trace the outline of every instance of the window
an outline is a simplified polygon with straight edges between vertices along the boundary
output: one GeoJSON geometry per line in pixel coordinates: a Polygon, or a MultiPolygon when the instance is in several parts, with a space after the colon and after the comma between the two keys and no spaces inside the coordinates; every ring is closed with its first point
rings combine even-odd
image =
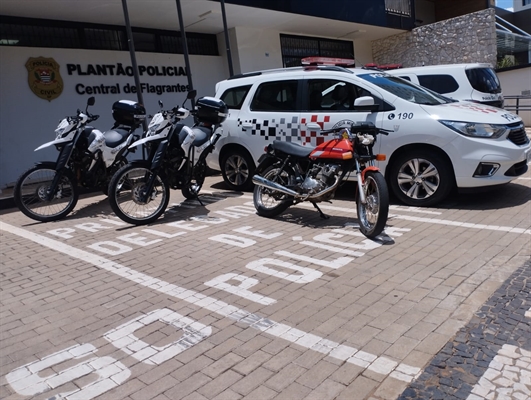
{"type": "Polygon", "coordinates": [[[282,81],[262,83],[258,88],[251,103],[251,110],[256,111],[294,111],[296,108],[297,80],[285,80],[287,81],[282,81]]]}
{"type": "Polygon", "coordinates": [[[522,4],[523,6],[530,5],[531,5],[531,0],[522,0],[522,4]]]}
{"type": "Polygon", "coordinates": [[[364,96],[371,96],[371,93],[364,89],[350,83],[331,79],[313,79],[308,81],[308,92],[309,96],[307,109],[310,111],[321,110],[336,111],[354,110],[354,100],[359,97],[364,96]]]}
{"type": "Polygon", "coordinates": [[[418,77],[420,85],[432,90],[438,93],[442,94],[454,92],[460,87],[452,75],[419,75],[418,77]]]}
{"type": "Polygon", "coordinates": [[[122,50],[127,50],[127,47],[125,43],[125,34],[119,31],[107,29],[100,29],[84,28],[85,43],[87,48],[92,49],[122,50]]]}
{"type": "Polygon", "coordinates": [[[492,69],[488,68],[475,68],[466,70],[466,74],[468,79],[470,83],[474,89],[484,93],[501,93],[501,89],[499,81],[496,74],[492,69]]]}
{"type": "MultiPolygon", "coordinates": [[[[0,16],[0,45],[54,48],[68,48],[110,50],[128,51],[127,35],[124,27],[84,23],[13,17],[0,16]]],[[[179,31],[165,31],[149,29],[132,28],[135,48],[138,51],[183,54],[182,38],[179,31]]],[[[195,33],[187,33],[188,50],[190,54],[205,55],[219,55],[216,35],[195,33]]]]}
{"type": "Polygon", "coordinates": [[[224,92],[221,97],[221,100],[225,102],[225,103],[229,109],[241,109],[242,104],[248,92],[252,85],[246,85],[246,86],[231,88],[224,92]]]}
{"type": "Polygon", "coordinates": [[[333,57],[350,59],[354,59],[354,51],[352,41],[345,41],[329,39],[280,34],[280,37],[283,66],[288,67],[300,66],[302,58],[313,56],[333,57]]]}

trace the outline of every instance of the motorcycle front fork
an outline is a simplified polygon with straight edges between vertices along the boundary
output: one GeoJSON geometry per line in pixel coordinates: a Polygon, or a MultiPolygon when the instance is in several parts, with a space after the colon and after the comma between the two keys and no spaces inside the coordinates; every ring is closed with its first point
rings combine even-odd
{"type": "Polygon", "coordinates": [[[366,204],[366,199],[365,192],[364,190],[362,177],[360,164],[358,160],[355,160],[356,172],[356,176],[359,195],[360,202],[363,204],[366,204]]]}

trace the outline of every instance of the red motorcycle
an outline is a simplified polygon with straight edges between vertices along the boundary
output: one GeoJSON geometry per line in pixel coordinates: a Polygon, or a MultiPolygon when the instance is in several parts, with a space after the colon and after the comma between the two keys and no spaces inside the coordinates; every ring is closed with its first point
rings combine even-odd
{"type": "Polygon", "coordinates": [[[357,122],[347,127],[341,127],[320,131],[323,135],[334,133],[334,138],[315,147],[301,145],[289,142],[275,141],[268,145],[264,154],[260,157],[258,166],[252,180],[255,185],[253,196],[254,205],[259,215],[270,218],[279,215],[292,205],[305,201],[311,202],[323,218],[329,218],[318,207],[317,203],[331,200],[340,184],[353,171],[357,180],[357,189],[356,200],[360,231],[369,238],[374,238],[382,232],[387,221],[389,206],[389,194],[386,182],[382,174],[374,164],[375,160],[385,161],[385,154],[373,154],[373,149],[378,133],[387,135],[389,131],[377,128],[370,122],[357,122]]]}

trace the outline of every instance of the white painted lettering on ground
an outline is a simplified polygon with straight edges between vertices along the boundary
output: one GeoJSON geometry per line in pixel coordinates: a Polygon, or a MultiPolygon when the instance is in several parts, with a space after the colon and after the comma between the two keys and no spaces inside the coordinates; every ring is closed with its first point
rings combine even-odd
{"type": "Polygon", "coordinates": [[[163,308],[138,317],[104,334],[104,337],[116,347],[122,350],[139,361],[149,365],[158,365],[166,361],[203,340],[212,333],[212,328],[204,325],[169,309],[163,308]],[[157,346],[151,345],[143,341],[134,335],[135,330],[136,331],[156,321],[160,321],[174,327],[178,330],[183,330],[184,334],[177,340],[164,346],[157,346]]]}
{"type": "Polygon", "coordinates": [[[5,223],[0,221],[0,229],[85,262],[151,289],[190,303],[229,318],[276,337],[280,337],[307,348],[356,365],[361,365],[370,370],[381,374],[384,372],[388,375],[401,381],[410,382],[420,374],[420,368],[407,365],[385,357],[369,354],[354,348],[300,330],[244,310],[226,303],[220,300],[204,295],[193,290],[183,288],[147,275],[102,257],[43,236],[5,223]]]}
{"type": "Polygon", "coordinates": [[[96,380],[76,390],[65,392],[57,394],[62,398],[81,400],[90,399],[100,395],[123,383],[131,374],[130,370],[120,362],[111,357],[93,357],[86,359],[71,367],[58,372],[48,372],[45,377],[39,376],[40,372],[69,360],[85,358],[95,352],[96,348],[90,344],[78,344],[45,357],[18,368],[6,375],[6,380],[17,393],[24,396],[33,396],[56,389],[69,382],[90,374],[97,374],[96,380]]]}
{"type": "Polygon", "coordinates": [[[239,296],[260,304],[269,305],[276,303],[276,300],[250,291],[249,289],[257,285],[260,282],[256,279],[233,273],[227,273],[204,283],[207,286],[214,287],[239,296]],[[230,280],[239,281],[240,285],[233,285],[227,282],[232,281],[230,280]]]}

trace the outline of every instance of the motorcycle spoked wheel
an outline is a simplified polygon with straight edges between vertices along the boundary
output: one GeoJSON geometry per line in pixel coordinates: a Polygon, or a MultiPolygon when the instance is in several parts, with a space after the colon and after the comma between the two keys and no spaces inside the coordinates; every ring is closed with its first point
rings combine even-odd
{"type": "MultiPolygon", "coordinates": [[[[254,205],[257,211],[258,215],[270,218],[277,216],[283,212],[293,204],[293,197],[275,190],[261,186],[255,185],[253,193],[253,199],[254,205]]],[[[291,170],[281,170],[280,165],[272,165],[265,170],[261,176],[266,179],[284,186],[291,185],[295,175],[291,170]]]]}
{"type": "Polygon", "coordinates": [[[155,221],[163,214],[166,209],[169,202],[170,193],[168,184],[158,175],[156,175],[153,189],[146,202],[141,200],[141,194],[153,172],[149,168],[141,166],[128,164],[120,169],[113,177],[109,186],[109,199],[111,207],[117,216],[125,222],[136,225],[144,225],[155,221]]]}
{"type": "Polygon", "coordinates": [[[14,199],[16,204],[20,211],[30,218],[38,221],[45,222],[59,220],[65,217],[73,210],[77,203],[79,196],[76,180],[70,170],[65,169],[53,197],[50,201],[46,201],[46,192],[52,183],[57,171],[51,167],[40,165],[31,168],[21,175],[17,181],[14,190],[14,199]]]}
{"type": "Polygon", "coordinates": [[[367,171],[365,175],[364,189],[366,198],[366,205],[361,202],[358,194],[356,201],[357,205],[357,214],[361,232],[369,238],[373,238],[379,235],[384,229],[388,218],[389,204],[389,191],[385,180],[382,174],[376,171],[367,171]]]}

